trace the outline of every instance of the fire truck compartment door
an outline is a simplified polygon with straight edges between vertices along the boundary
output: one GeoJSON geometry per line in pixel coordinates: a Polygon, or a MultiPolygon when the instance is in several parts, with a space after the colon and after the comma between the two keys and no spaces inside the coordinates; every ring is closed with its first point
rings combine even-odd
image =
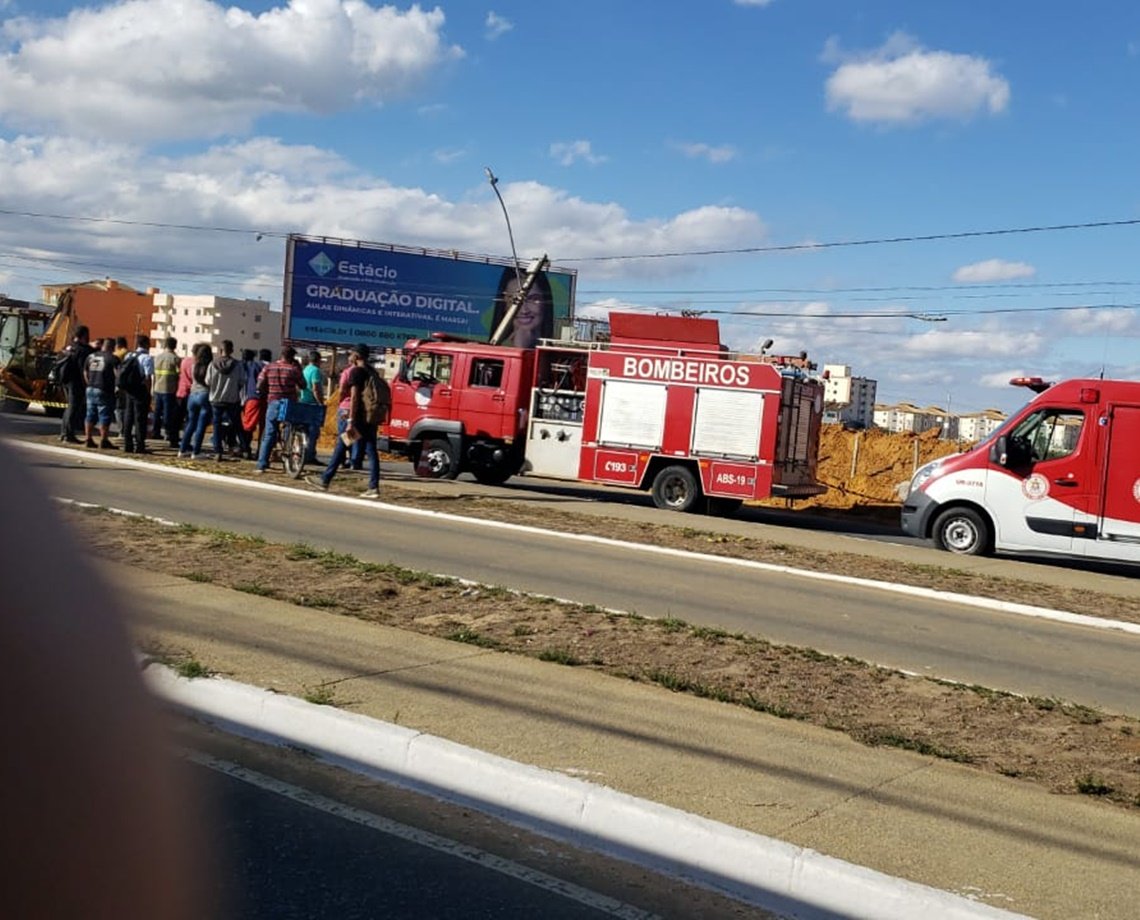
{"type": "Polygon", "coordinates": [[[752,460],[758,459],[764,394],[758,391],[711,388],[701,388],[697,391],[691,449],[693,454],[721,456],[752,460]]]}
{"type": "Polygon", "coordinates": [[[657,450],[662,446],[666,411],[667,389],[666,384],[609,379],[603,381],[598,439],[599,444],[628,446],[657,450]]]}
{"type": "Polygon", "coordinates": [[[581,424],[555,420],[537,419],[530,422],[525,452],[526,462],[523,471],[530,475],[543,476],[559,479],[576,479],[578,475],[581,449],[581,424]]]}

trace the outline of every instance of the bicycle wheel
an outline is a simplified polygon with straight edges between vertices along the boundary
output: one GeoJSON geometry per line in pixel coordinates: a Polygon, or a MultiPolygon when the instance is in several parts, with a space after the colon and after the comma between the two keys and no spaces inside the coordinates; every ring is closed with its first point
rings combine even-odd
{"type": "Polygon", "coordinates": [[[308,433],[302,425],[287,425],[282,433],[282,458],[284,469],[287,475],[294,479],[300,478],[302,474],[308,452],[309,440],[308,433]]]}

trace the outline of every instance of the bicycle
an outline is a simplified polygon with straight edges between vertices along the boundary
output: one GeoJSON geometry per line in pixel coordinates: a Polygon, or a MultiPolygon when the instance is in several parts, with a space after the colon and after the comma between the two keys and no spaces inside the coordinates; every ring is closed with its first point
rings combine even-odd
{"type": "Polygon", "coordinates": [[[281,400],[277,405],[277,421],[279,425],[278,449],[285,473],[294,480],[300,478],[310,451],[310,431],[312,427],[322,428],[324,422],[326,407],[318,404],[281,400]]]}

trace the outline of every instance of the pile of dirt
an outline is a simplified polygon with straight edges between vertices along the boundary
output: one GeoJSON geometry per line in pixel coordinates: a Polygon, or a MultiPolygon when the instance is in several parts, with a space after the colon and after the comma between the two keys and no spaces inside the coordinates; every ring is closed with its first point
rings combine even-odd
{"type": "Polygon", "coordinates": [[[890,432],[875,428],[859,431],[849,431],[838,425],[824,425],[821,433],[818,478],[821,483],[828,486],[828,492],[814,498],[796,502],[798,506],[845,509],[866,506],[890,505],[898,506],[901,501],[900,488],[904,489],[917,468],[932,460],[957,452],[965,447],[952,440],[939,439],[939,430],[932,430],[919,434],[890,432]]]}

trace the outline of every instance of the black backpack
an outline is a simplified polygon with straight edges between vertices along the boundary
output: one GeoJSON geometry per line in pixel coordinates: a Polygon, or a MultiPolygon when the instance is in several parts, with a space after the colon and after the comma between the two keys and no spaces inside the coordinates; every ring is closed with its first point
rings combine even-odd
{"type": "Polygon", "coordinates": [[[49,383],[60,386],[66,386],[76,381],[78,374],[78,359],[73,349],[69,347],[60,353],[55,359],[49,370],[48,377],[49,383]]]}
{"type": "Polygon", "coordinates": [[[138,354],[132,353],[125,357],[118,375],[118,385],[120,389],[130,396],[137,397],[145,393],[145,381],[138,354]]]}

